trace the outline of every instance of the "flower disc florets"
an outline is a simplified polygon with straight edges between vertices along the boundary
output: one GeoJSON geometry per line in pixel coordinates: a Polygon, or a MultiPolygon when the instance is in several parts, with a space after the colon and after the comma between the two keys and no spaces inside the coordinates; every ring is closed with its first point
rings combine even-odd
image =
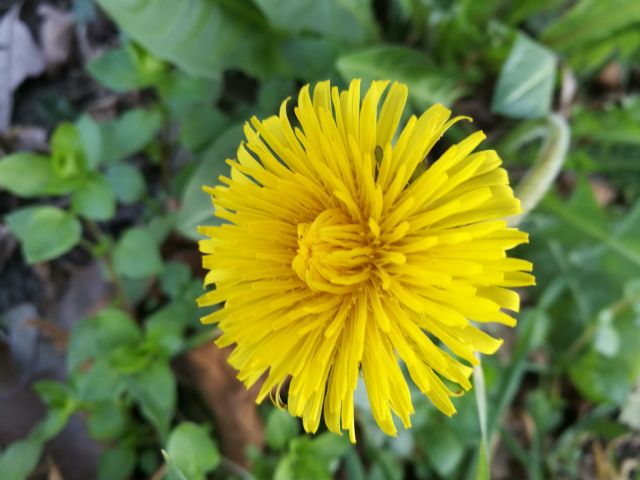
{"type": "Polygon", "coordinates": [[[518,311],[519,296],[507,287],[533,285],[530,262],[506,257],[506,251],[528,240],[526,234],[508,226],[503,218],[521,212],[498,155],[490,150],[473,152],[485,136],[479,131],[445,151],[427,170],[420,170],[433,146],[459,117],[451,119],[449,110],[436,104],[397,132],[408,93],[404,85],[384,81],[374,82],[361,100],[360,81],[354,80],[343,93],[326,82],[317,83],[311,97],[308,85],[301,90],[295,112],[299,126],[293,126],[284,101],[279,115],[260,121],[254,117],[245,127],[246,142],[239,147],[236,160],[229,160],[231,176],[219,178],[224,185],[206,189],[212,197],[217,216],[228,223],[200,229],[208,238],[200,243],[208,273],[205,282],[216,286],[200,298],[200,305],[221,307],[203,318],[204,323],[217,323],[222,333],[219,346],[235,345],[229,360],[247,387],[263,378],[258,402],[289,381],[288,410],[302,419],[306,431],[317,431],[322,414],[330,431],[349,430],[351,440],[355,442],[354,393],[361,373],[375,419],[385,433],[396,435],[392,411],[408,428],[413,409],[406,377],[398,361],[402,360],[413,383],[446,415],[456,412],[450,398],[454,394],[442,379],[468,390],[476,352],[493,354],[502,343],[476,327],[473,322],[497,322],[513,326],[516,321],[503,310],[518,311]]]}

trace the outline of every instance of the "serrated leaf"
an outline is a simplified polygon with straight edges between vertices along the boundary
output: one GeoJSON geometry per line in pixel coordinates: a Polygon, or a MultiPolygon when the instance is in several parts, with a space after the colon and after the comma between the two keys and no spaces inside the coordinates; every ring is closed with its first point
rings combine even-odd
{"type": "Polygon", "coordinates": [[[17,210],[6,217],[7,224],[20,241],[23,253],[28,263],[34,263],[46,261],[57,257],[67,252],[80,241],[82,228],[77,218],[71,214],[59,208],[50,206],[27,207],[17,210]]]}
{"type": "Polygon", "coordinates": [[[453,75],[435,67],[429,59],[416,50],[397,46],[377,46],[354,51],[339,57],[336,67],[346,81],[356,78],[361,78],[367,80],[394,80],[407,84],[410,97],[419,109],[423,110],[435,103],[442,103],[449,106],[462,95],[463,91],[453,75]]]}
{"type": "Polygon", "coordinates": [[[519,34],[501,71],[494,92],[491,109],[493,112],[514,118],[536,118],[545,116],[550,112],[554,82],[556,73],[556,58],[553,52],[524,35],[519,34]]]}

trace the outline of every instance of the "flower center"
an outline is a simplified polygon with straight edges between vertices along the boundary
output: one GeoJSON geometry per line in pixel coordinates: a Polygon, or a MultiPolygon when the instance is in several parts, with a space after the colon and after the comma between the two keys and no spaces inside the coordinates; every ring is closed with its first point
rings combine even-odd
{"type": "Polygon", "coordinates": [[[371,278],[376,250],[375,242],[372,242],[368,230],[359,224],[355,224],[337,208],[323,211],[312,223],[298,224],[298,250],[291,266],[297,274],[312,290],[340,294],[349,292],[371,278]]]}

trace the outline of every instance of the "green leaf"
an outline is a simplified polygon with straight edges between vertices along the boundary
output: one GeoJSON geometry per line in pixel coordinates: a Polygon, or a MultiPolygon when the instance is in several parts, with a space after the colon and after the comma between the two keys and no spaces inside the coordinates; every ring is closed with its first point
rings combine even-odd
{"type": "Polygon", "coordinates": [[[297,436],[299,432],[299,424],[298,420],[291,416],[287,411],[278,409],[272,409],[267,419],[265,433],[265,439],[267,444],[271,449],[278,450],[285,450],[289,441],[297,436]]]}
{"type": "Polygon", "coordinates": [[[432,442],[430,447],[425,450],[429,462],[433,466],[440,476],[447,478],[452,478],[460,464],[466,450],[466,446],[463,441],[452,429],[444,427],[439,430],[437,442],[432,442]]]}
{"type": "Polygon", "coordinates": [[[192,175],[185,189],[182,199],[182,206],[178,214],[176,225],[177,230],[188,238],[196,239],[201,238],[196,229],[198,225],[209,225],[220,224],[221,220],[214,216],[214,212],[209,195],[202,191],[202,185],[214,185],[218,183],[218,176],[229,173],[229,166],[225,163],[225,159],[233,157],[240,143],[242,132],[242,125],[235,125],[223,133],[202,156],[202,160],[192,175]]]}
{"type": "Polygon", "coordinates": [[[264,75],[274,70],[273,41],[264,19],[249,0],[191,0],[187,2],[177,2],[173,0],[97,0],[103,9],[134,39],[159,58],[174,63],[184,70],[195,76],[216,77],[221,70],[235,67],[254,75],[264,75]]]}
{"type": "Polygon", "coordinates": [[[46,261],[57,257],[67,252],[80,241],[82,228],[77,218],[71,214],[59,208],[50,206],[36,206],[23,208],[15,211],[6,217],[7,224],[20,241],[23,253],[28,263],[34,263],[46,261]]]}
{"type": "Polygon", "coordinates": [[[129,378],[129,390],[134,399],[138,402],[143,414],[157,430],[161,438],[167,438],[169,431],[169,426],[174,412],[176,396],[176,388],[175,379],[168,362],[157,359],[147,369],[129,378]]]}
{"type": "Polygon", "coordinates": [[[72,412],[71,408],[60,409],[56,408],[50,410],[45,418],[33,428],[27,437],[8,446],[0,455],[0,478],[3,480],[26,480],[29,475],[36,467],[42,452],[44,442],[54,437],[65,427],[72,412]]]}
{"type": "Polygon", "coordinates": [[[0,456],[0,478],[8,480],[26,480],[29,474],[34,470],[38,463],[43,447],[42,443],[34,439],[29,438],[12,443],[0,456]]]}
{"type": "MultiPolygon", "coordinates": [[[[124,347],[114,345],[111,350],[104,352],[102,357],[97,357],[88,369],[82,371],[78,371],[72,378],[72,382],[76,391],[78,398],[85,402],[115,402],[122,393],[126,386],[124,377],[111,363],[110,358],[115,352],[122,351],[123,348],[127,348],[125,343],[124,347]]],[[[135,346],[129,345],[128,350],[134,350],[135,346]]]]}
{"type": "Polygon", "coordinates": [[[100,175],[92,175],[86,179],[84,183],[77,190],[73,192],[72,199],[72,208],[78,214],[92,220],[107,220],[113,217],[115,210],[115,197],[110,185],[104,177],[100,175]]]}
{"type": "Polygon", "coordinates": [[[0,186],[15,195],[22,197],[32,197],[45,195],[50,192],[48,188],[55,177],[51,161],[48,157],[32,153],[23,152],[19,152],[4,157],[0,162],[0,186]]]}
{"type": "Polygon", "coordinates": [[[177,466],[173,460],[169,455],[165,449],[161,450],[162,455],[166,462],[169,467],[170,475],[170,480],[189,480],[177,466]]]}
{"type": "Polygon", "coordinates": [[[90,61],[86,67],[88,71],[94,79],[104,86],[116,92],[124,92],[140,88],[146,86],[144,81],[140,77],[134,64],[129,54],[125,48],[118,48],[106,52],[90,61]]]}
{"type": "Polygon", "coordinates": [[[340,56],[336,66],[343,78],[347,81],[353,78],[361,78],[367,80],[375,80],[386,79],[398,81],[407,84],[410,97],[418,109],[423,110],[435,103],[442,103],[449,106],[462,95],[463,91],[453,75],[435,66],[429,59],[416,50],[398,46],[386,46],[382,45],[354,51],[340,56]]]}
{"type": "Polygon", "coordinates": [[[160,279],[160,284],[164,293],[174,300],[189,288],[190,282],[192,277],[190,267],[184,263],[176,261],[170,261],[165,264],[164,270],[160,279]]]}
{"type": "Polygon", "coordinates": [[[89,414],[87,425],[90,434],[92,438],[103,441],[111,439],[115,439],[122,435],[130,420],[121,407],[115,403],[109,402],[101,402],[94,405],[89,414]]]}
{"type": "Polygon", "coordinates": [[[167,444],[167,451],[174,463],[189,480],[204,479],[206,474],[216,468],[220,461],[220,455],[216,446],[207,432],[206,428],[190,422],[183,422],[172,431],[167,444]]]}
{"type": "Polygon", "coordinates": [[[138,89],[154,85],[162,79],[163,68],[156,72],[146,72],[141,68],[134,55],[133,46],[118,48],[106,52],[89,62],[86,68],[96,81],[108,88],[117,92],[124,92],[138,89]]]}
{"type": "Polygon", "coordinates": [[[549,26],[542,34],[542,40],[557,50],[566,53],[588,49],[596,44],[609,38],[615,33],[628,28],[635,28],[640,20],[640,3],[626,0],[609,0],[605,2],[596,0],[585,0],[576,3],[566,15],[558,16],[556,21],[549,26]]]}
{"type": "MultiPolygon", "coordinates": [[[[331,476],[328,465],[321,459],[314,455],[312,449],[308,448],[299,453],[291,453],[281,458],[277,466],[274,476],[274,480],[294,480],[301,479],[330,480],[331,476]]],[[[307,440],[303,436],[303,440],[307,440]]]]}
{"type": "Polygon", "coordinates": [[[147,229],[140,227],[128,229],[118,241],[115,247],[113,255],[115,269],[119,274],[134,278],[142,278],[157,274],[162,271],[163,265],[159,250],[154,238],[147,229]]]}
{"type": "Polygon", "coordinates": [[[131,204],[136,202],[143,196],[146,190],[146,184],[144,178],[137,167],[122,162],[121,164],[111,165],[106,169],[106,178],[117,199],[124,204],[131,204]]]}
{"type": "Polygon", "coordinates": [[[169,356],[177,353],[182,345],[183,341],[182,335],[185,328],[189,325],[193,325],[197,319],[198,313],[193,300],[189,299],[181,301],[174,301],[147,318],[145,322],[146,338],[158,346],[169,356]]]}
{"type": "Polygon", "coordinates": [[[506,61],[501,70],[494,92],[491,108],[493,112],[514,118],[536,118],[545,116],[550,112],[557,60],[553,52],[521,33],[517,38],[506,61]]]}
{"type": "Polygon", "coordinates": [[[72,373],[88,360],[95,358],[107,358],[115,348],[125,345],[134,345],[140,341],[142,337],[141,331],[128,314],[115,308],[105,308],[95,315],[76,324],[72,330],[67,353],[67,368],[72,373]]]}
{"type": "Polygon", "coordinates": [[[640,146],[640,96],[628,97],[620,104],[611,104],[597,110],[579,109],[572,117],[572,128],[575,137],[589,143],[598,142],[606,146],[613,145],[627,145],[640,146]]]}
{"type": "Polygon", "coordinates": [[[316,436],[312,441],[312,450],[315,455],[319,456],[322,460],[328,464],[346,454],[352,446],[345,437],[330,432],[326,432],[316,436]]]}
{"type": "Polygon", "coordinates": [[[51,145],[53,170],[59,177],[68,179],[80,176],[85,172],[87,162],[83,142],[80,132],[76,126],[70,123],[65,122],[58,125],[53,133],[50,141],[51,145]]]}
{"type": "Polygon", "coordinates": [[[569,371],[571,379],[583,396],[589,400],[599,403],[606,403],[610,402],[619,405],[623,403],[630,390],[630,383],[623,360],[616,358],[605,357],[594,351],[588,351],[571,364],[569,371]]]}
{"type": "Polygon", "coordinates": [[[371,9],[369,2],[364,1],[350,2],[358,5],[351,11],[345,6],[347,2],[338,0],[255,0],[256,4],[260,7],[272,26],[279,30],[295,34],[306,32],[311,32],[330,39],[351,44],[360,44],[364,42],[374,29],[371,14],[359,16],[364,22],[361,24],[356,14],[359,10],[366,11],[371,9]]]}
{"type": "Polygon", "coordinates": [[[101,455],[98,471],[98,480],[125,480],[129,478],[135,467],[136,459],[135,452],[129,447],[123,444],[120,444],[107,450],[101,455]]]}
{"type": "Polygon", "coordinates": [[[128,111],[115,120],[99,123],[87,115],[82,116],[77,123],[77,127],[83,150],[86,154],[87,163],[91,169],[101,164],[111,164],[129,157],[143,149],[152,141],[163,122],[162,114],[156,109],[134,109],[128,111]]]}
{"type": "Polygon", "coordinates": [[[38,395],[45,404],[50,407],[62,407],[72,400],[73,393],[69,386],[66,384],[55,381],[47,380],[42,380],[35,383],[33,388],[38,394],[38,395]]]}

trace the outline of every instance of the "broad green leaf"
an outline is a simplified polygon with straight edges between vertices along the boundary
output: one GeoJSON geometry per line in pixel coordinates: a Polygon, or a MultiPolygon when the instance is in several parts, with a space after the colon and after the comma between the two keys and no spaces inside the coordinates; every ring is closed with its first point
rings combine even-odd
{"type": "Polygon", "coordinates": [[[50,158],[42,155],[24,152],[19,152],[4,157],[0,162],[0,186],[15,195],[22,197],[32,197],[45,195],[49,192],[48,187],[55,178],[55,174],[53,170],[50,158]]]}
{"type": "Polygon", "coordinates": [[[90,411],[87,423],[87,427],[92,438],[102,441],[112,439],[116,439],[121,436],[130,420],[121,407],[117,404],[113,402],[102,402],[94,405],[90,411]]]}
{"type": "Polygon", "coordinates": [[[104,86],[116,92],[124,92],[137,89],[148,86],[152,84],[152,80],[143,77],[137,69],[130,54],[126,48],[117,48],[106,52],[89,62],[86,67],[94,79],[104,86]]]}
{"type": "Polygon", "coordinates": [[[42,452],[43,444],[58,434],[65,427],[72,412],[71,408],[61,409],[55,408],[50,410],[45,418],[35,426],[26,438],[15,442],[9,445],[5,450],[0,453],[0,478],[3,480],[26,480],[37,465],[42,452]]]}
{"type": "Polygon", "coordinates": [[[77,244],[81,237],[81,225],[77,218],[71,214],[59,208],[50,206],[34,206],[17,210],[6,217],[7,224],[20,241],[23,253],[28,263],[34,263],[46,261],[57,257],[67,252],[77,244]]]}
{"type": "Polygon", "coordinates": [[[29,474],[34,470],[38,463],[43,447],[43,443],[31,438],[26,439],[12,443],[0,455],[0,478],[8,480],[26,480],[29,474]]]}
{"type": "Polygon", "coordinates": [[[594,351],[588,351],[571,364],[569,371],[570,377],[582,395],[589,400],[599,403],[613,403],[619,405],[623,403],[630,390],[630,383],[623,360],[616,358],[605,357],[594,351]]]}
{"type": "Polygon", "coordinates": [[[42,380],[34,384],[33,388],[38,394],[38,395],[45,404],[50,407],[62,407],[68,403],[72,399],[73,393],[70,387],[66,384],[55,381],[47,380],[42,380]]]}
{"type": "Polygon", "coordinates": [[[92,220],[107,220],[114,216],[115,210],[115,197],[110,185],[104,177],[100,175],[93,175],[88,177],[78,189],[73,192],[72,199],[72,209],[78,214],[92,220]]]}
{"type": "Polygon", "coordinates": [[[67,353],[67,368],[72,373],[88,360],[96,358],[107,358],[115,348],[125,345],[134,345],[140,341],[142,337],[140,329],[128,314],[115,308],[105,308],[95,315],[76,324],[72,330],[67,353]]]}
{"type": "Polygon", "coordinates": [[[164,459],[166,463],[169,467],[170,477],[169,475],[170,480],[189,480],[184,474],[177,466],[173,460],[169,455],[166,450],[162,449],[161,452],[164,459]]]}
{"type": "Polygon", "coordinates": [[[143,149],[152,141],[163,122],[162,114],[156,109],[134,109],[128,111],[115,120],[99,123],[95,121],[86,115],[79,119],[77,126],[83,149],[86,155],[88,165],[93,168],[101,164],[111,164],[129,157],[143,149]]]}
{"type": "Polygon", "coordinates": [[[134,278],[144,278],[158,273],[163,269],[162,261],[158,247],[154,238],[146,228],[138,227],[129,229],[125,232],[116,244],[113,255],[115,269],[119,274],[134,278]]]}
{"type": "Polygon", "coordinates": [[[167,72],[167,66],[153,57],[147,52],[131,43],[124,47],[111,50],[91,61],[87,66],[89,73],[100,83],[110,89],[119,92],[124,92],[154,85],[162,81],[167,72]]]}
{"type": "Polygon", "coordinates": [[[130,447],[121,443],[103,452],[101,456],[98,471],[98,480],[125,480],[129,478],[135,467],[136,461],[136,457],[135,453],[130,447]]]}
{"type": "Polygon", "coordinates": [[[439,475],[445,478],[452,478],[460,464],[466,450],[466,446],[461,438],[450,428],[442,428],[438,433],[438,442],[431,442],[431,448],[427,448],[425,452],[430,464],[435,468],[439,475]]]}
{"type": "Polygon", "coordinates": [[[110,350],[103,349],[103,356],[95,356],[95,361],[85,370],[78,371],[72,380],[76,393],[80,400],[87,402],[115,402],[122,393],[126,385],[124,377],[115,367],[111,365],[110,356],[119,351],[126,350],[135,350],[134,345],[122,344],[124,345],[113,345],[110,350]]]}
{"type": "Polygon", "coordinates": [[[455,78],[450,73],[438,68],[426,57],[416,50],[398,46],[386,46],[382,45],[354,51],[340,56],[337,62],[337,69],[346,81],[356,78],[361,78],[367,80],[394,80],[407,84],[410,97],[418,109],[424,110],[434,103],[441,103],[450,106],[463,92],[455,78]]]}
{"type": "Polygon", "coordinates": [[[148,368],[129,378],[129,391],[140,406],[143,414],[157,430],[161,438],[166,438],[169,433],[169,426],[174,413],[176,397],[176,385],[174,376],[168,362],[159,359],[150,364],[148,368]]]}
{"type": "Polygon", "coordinates": [[[175,299],[181,295],[189,286],[192,277],[190,267],[184,263],[176,261],[170,261],[165,264],[165,267],[160,279],[160,284],[163,292],[173,299],[175,299]]]}
{"type": "Polygon", "coordinates": [[[336,435],[330,432],[326,432],[316,436],[312,441],[312,451],[327,463],[334,461],[346,454],[350,450],[351,446],[346,437],[336,435]]]}
{"type": "Polygon", "coordinates": [[[215,469],[218,465],[220,461],[220,455],[216,446],[205,428],[196,424],[189,422],[183,422],[176,427],[171,433],[167,445],[167,451],[176,466],[185,476],[191,480],[204,479],[207,473],[215,469]]]}
{"type": "Polygon", "coordinates": [[[494,92],[491,108],[493,112],[514,118],[536,118],[545,116],[550,112],[554,82],[556,73],[556,58],[553,52],[521,33],[517,38],[501,71],[494,92]]]}
{"type": "Polygon", "coordinates": [[[183,342],[183,332],[186,326],[194,324],[197,320],[198,313],[195,304],[192,300],[173,301],[146,319],[145,323],[146,335],[147,340],[151,342],[159,348],[167,355],[170,356],[178,352],[183,342]]]}
{"type": "Polygon", "coordinates": [[[327,466],[319,459],[314,457],[310,451],[303,455],[294,455],[290,454],[282,457],[277,466],[274,476],[274,480],[294,480],[306,478],[317,480],[331,480],[331,475],[327,466]]]}
{"type": "Polygon", "coordinates": [[[265,431],[265,439],[268,446],[275,450],[285,450],[290,440],[298,435],[299,431],[299,424],[298,420],[291,416],[286,410],[272,409],[267,419],[265,431]]]}
{"type": "Polygon", "coordinates": [[[97,0],[103,9],[117,22],[120,28],[157,57],[174,63],[192,75],[210,77],[216,77],[220,71],[229,68],[238,68],[254,75],[264,75],[274,70],[274,40],[262,15],[250,1],[246,0],[191,0],[187,2],[178,2],[174,0],[97,0]]]}
{"type": "Polygon", "coordinates": [[[338,0],[254,0],[274,28],[295,34],[306,32],[311,32],[334,40],[352,44],[360,44],[367,39],[373,29],[373,23],[370,13],[359,16],[363,21],[362,25],[356,15],[360,11],[365,12],[371,8],[370,2],[360,0],[347,2],[338,0]],[[346,3],[351,3],[354,8],[350,11],[347,7],[346,3]]]}
{"type": "Polygon", "coordinates": [[[242,125],[235,125],[224,132],[202,156],[202,160],[192,175],[182,196],[182,206],[178,214],[176,226],[179,232],[189,238],[196,239],[201,238],[196,229],[198,225],[207,225],[220,224],[221,220],[214,216],[214,211],[209,195],[202,191],[202,186],[207,185],[212,186],[219,183],[218,176],[229,173],[229,166],[225,163],[225,159],[233,157],[240,143],[242,132],[242,125]]]}
{"type": "Polygon", "coordinates": [[[126,163],[111,165],[106,169],[106,178],[117,199],[124,204],[129,204],[134,203],[140,199],[144,194],[146,190],[146,185],[145,180],[138,168],[126,163]]]}

